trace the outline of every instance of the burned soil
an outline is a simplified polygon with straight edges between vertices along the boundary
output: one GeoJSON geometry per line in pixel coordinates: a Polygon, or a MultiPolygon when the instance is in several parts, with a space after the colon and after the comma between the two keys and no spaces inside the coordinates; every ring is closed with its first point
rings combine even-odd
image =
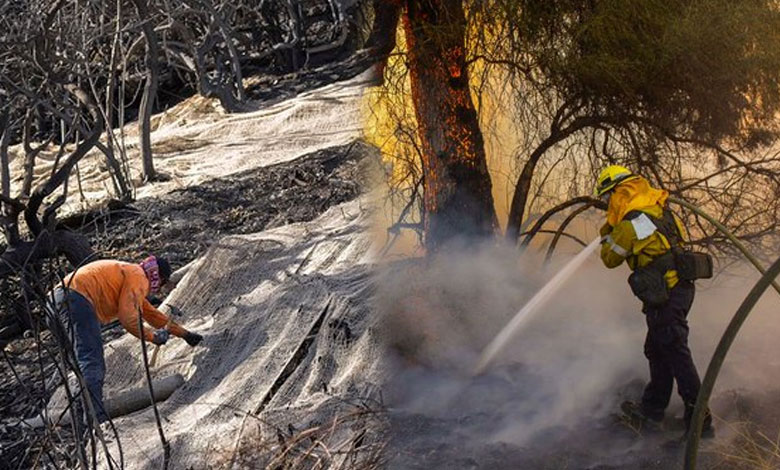
{"type": "MultiPolygon", "coordinates": [[[[642,380],[629,381],[604,398],[606,406],[591,412],[588,417],[545,429],[519,444],[494,438],[496,430],[514,420],[518,428],[533,420],[533,415],[545,411],[525,408],[524,401],[544,378],[534,374],[520,364],[509,365],[473,379],[451,371],[436,370],[407,364],[389,391],[391,438],[388,453],[389,469],[408,470],[436,468],[485,469],[596,470],[663,470],[683,468],[686,441],[681,406],[671,406],[661,430],[636,428],[625,422],[617,413],[621,401],[641,396],[642,380]],[[421,412],[417,407],[432,400],[437,403],[421,412]]],[[[780,389],[761,392],[737,389],[718,392],[710,403],[715,414],[716,438],[701,440],[697,468],[746,470],[780,468],[780,454],[777,450],[778,424],[780,420],[780,389]]]]}
{"type": "MultiPolygon", "coordinates": [[[[389,469],[397,470],[440,468],[477,469],[616,470],[661,470],[682,468],[685,446],[682,400],[673,394],[663,430],[633,428],[618,415],[622,401],[640,399],[648,373],[641,345],[647,330],[634,300],[625,296],[600,297],[600,302],[587,302],[607,281],[623,279],[604,270],[596,260],[568,284],[566,294],[548,303],[538,316],[530,320],[498,362],[484,373],[474,376],[474,368],[486,346],[545,283],[546,277],[535,274],[536,263],[519,264],[512,248],[489,246],[418,262],[407,260],[389,265],[380,276],[377,310],[386,320],[384,334],[394,366],[384,390],[390,422],[389,469]]],[[[780,421],[780,391],[772,380],[780,371],[774,348],[768,347],[773,330],[762,323],[760,328],[747,330],[741,346],[730,358],[709,404],[715,417],[716,437],[701,441],[698,469],[780,469],[776,443],[780,421]]],[[[709,350],[718,338],[730,310],[713,312],[713,291],[704,289],[693,318],[694,343],[702,357],[699,370],[703,375],[709,350]]],[[[740,292],[739,287],[724,285],[728,292],[740,292]]]]}
{"type": "Polygon", "coordinates": [[[128,205],[113,202],[98,210],[70,217],[61,221],[62,225],[85,234],[102,257],[129,260],[135,260],[150,253],[168,257],[175,268],[180,267],[204,253],[211,243],[226,235],[253,233],[287,224],[312,220],[330,207],[353,199],[361,193],[360,182],[368,164],[366,157],[375,154],[375,149],[359,140],[348,145],[324,149],[288,162],[245,172],[192,187],[174,191],[162,197],[147,198],[128,205]]]}

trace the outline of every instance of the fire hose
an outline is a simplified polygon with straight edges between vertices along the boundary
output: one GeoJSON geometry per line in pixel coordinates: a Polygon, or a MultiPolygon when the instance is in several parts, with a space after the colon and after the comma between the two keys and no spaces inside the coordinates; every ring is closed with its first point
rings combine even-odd
{"type": "MultiPolygon", "coordinates": [[[[727,237],[730,241],[762,275],[766,273],[766,268],[764,268],[758,259],[745,247],[743,243],[738,240],[734,234],[729,231],[726,227],[714,218],[696,206],[687,202],[673,197],[669,197],[668,201],[686,208],[690,210],[703,218],[713,225],[720,232],[727,237]]],[[[780,294],[780,285],[775,280],[771,280],[771,284],[776,291],[780,294]]]]}
{"type": "Polygon", "coordinates": [[[728,352],[740,329],[750,312],[766,290],[770,285],[780,294],[780,286],[775,279],[780,273],[780,259],[776,260],[768,269],[764,268],[755,256],[724,226],[714,218],[699,208],[685,201],[670,196],[669,201],[689,209],[709,222],[719,231],[727,237],[734,245],[762,275],[738,309],[723,334],[713,354],[701,386],[694,409],[687,438],[684,466],[685,470],[695,470],[705,411],[713,390],[715,382],[728,352]]]}
{"type": "Polygon", "coordinates": [[[706,408],[719,372],[731,345],[745,320],[757,302],[768,287],[780,273],[780,258],[771,265],[771,266],[762,276],[747,296],[731,320],[714,352],[703,381],[696,402],[690,426],[686,448],[685,461],[685,470],[695,470],[696,466],[698,448],[704,417],[704,412],[706,408]]]}

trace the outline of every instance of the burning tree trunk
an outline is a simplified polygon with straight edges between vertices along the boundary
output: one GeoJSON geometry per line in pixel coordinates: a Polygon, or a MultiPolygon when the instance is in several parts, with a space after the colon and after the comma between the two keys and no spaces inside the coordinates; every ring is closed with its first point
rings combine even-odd
{"type": "Polygon", "coordinates": [[[409,0],[406,5],[404,23],[407,42],[412,94],[422,147],[425,219],[425,244],[428,251],[434,251],[445,242],[456,237],[477,238],[493,236],[496,220],[482,134],[479,127],[477,114],[470,93],[464,41],[466,23],[461,0],[409,0]]]}

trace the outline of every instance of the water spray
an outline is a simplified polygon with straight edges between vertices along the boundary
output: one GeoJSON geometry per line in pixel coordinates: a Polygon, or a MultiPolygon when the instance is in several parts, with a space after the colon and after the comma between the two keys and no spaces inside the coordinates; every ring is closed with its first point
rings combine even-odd
{"type": "Polygon", "coordinates": [[[473,373],[475,375],[481,374],[490,364],[501,350],[503,350],[512,338],[552,295],[558,291],[562,286],[600,244],[601,237],[594,240],[585,248],[562,269],[522,308],[485,349],[473,373]]]}

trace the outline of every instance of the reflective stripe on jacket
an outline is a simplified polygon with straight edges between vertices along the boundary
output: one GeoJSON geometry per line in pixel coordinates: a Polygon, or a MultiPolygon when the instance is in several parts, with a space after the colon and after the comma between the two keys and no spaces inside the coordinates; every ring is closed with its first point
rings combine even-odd
{"type": "MultiPolygon", "coordinates": [[[[668,195],[665,191],[652,189],[644,178],[620,184],[611,198],[608,213],[608,220],[619,220],[613,227],[608,221],[601,229],[603,240],[601,248],[601,259],[608,268],[614,268],[626,261],[631,270],[649,265],[653,260],[670,251],[670,244],[666,237],[657,230],[650,217],[661,218],[663,214],[663,205],[668,195]],[[637,202],[642,203],[656,201],[644,207],[636,207],[637,202]],[[636,217],[627,217],[630,213],[636,217]]],[[[666,284],[671,288],[678,284],[677,270],[671,269],[665,273],[666,284]]],[[[679,219],[675,217],[675,222],[683,239],[686,237],[686,232],[679,219]]]]}

